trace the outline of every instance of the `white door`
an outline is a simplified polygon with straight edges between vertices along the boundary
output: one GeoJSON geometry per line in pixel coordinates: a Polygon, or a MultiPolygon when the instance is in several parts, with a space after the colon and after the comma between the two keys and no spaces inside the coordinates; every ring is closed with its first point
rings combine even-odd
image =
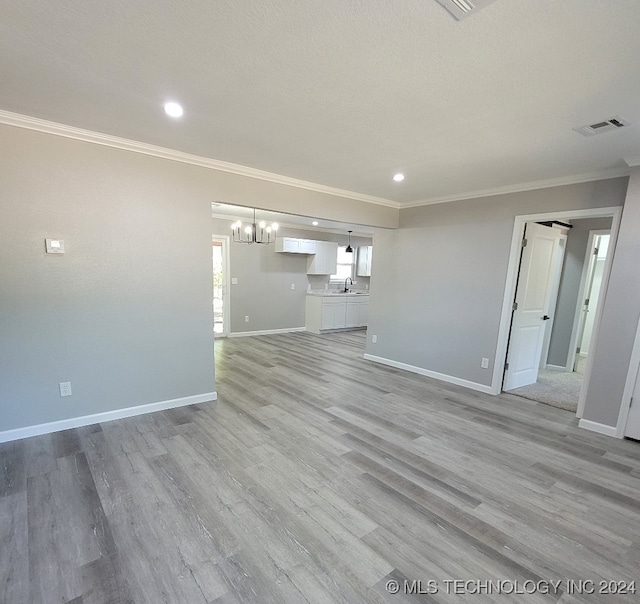
{"type": "Polygon", "coordinates": [[[553,293],[554,267],[558,243],[563,234],[557,229],[529,222],[526,226],[525,237],[526,245],[523,246],[511,329],[503,390],[509,390],[536,382],[545,334],[547,321],[550,317],[550,301],[553,293]]]}
{"type": "Polygon", "coordinates": [[[632,397],[631,405],[628,416],[624,432],[624,436],[639,440],[640,440],[640,370],[637,375],[632,397]]]}

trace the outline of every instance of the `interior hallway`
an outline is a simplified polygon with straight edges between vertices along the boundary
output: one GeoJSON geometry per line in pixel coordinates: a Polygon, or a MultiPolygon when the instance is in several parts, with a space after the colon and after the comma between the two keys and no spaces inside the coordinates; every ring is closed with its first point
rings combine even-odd
{"type": "MultiPolygon", "coordinates": [[[[384,590],[388,580],[445,580],[636,579],[640,561],[640,445],[578,429],[575,418],[567,412],[507,394],[494,397],[362,360],[363,332],[318,336],[303,333],[216,340],[218,405],[201,404],[0,445],[2,468],[0,475],[0,601],[14,604],[50,602],[86,603],[325,602],[371,603],[415,601],[384,590]]],[[[533,595],[526,602],[593,602],[595,597],[533,595]]],[[[519,602],[523,596],[474,595],[474,602],[519,602]]],[[[427,601],[455,602],[461,597],[441,592],[427,601]]],[[[615,602],[638,601],[632,596],[617,595],[615,602]]]]}

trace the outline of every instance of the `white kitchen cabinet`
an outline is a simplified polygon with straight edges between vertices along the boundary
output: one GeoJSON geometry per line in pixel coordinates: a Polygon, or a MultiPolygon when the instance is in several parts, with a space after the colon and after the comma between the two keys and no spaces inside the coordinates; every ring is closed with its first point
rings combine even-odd
{"type": "Polygon", "coordinates": [[[347,329],[353,329],[366,326],[368,307],[368,296],[355,294],[343,294],[326,296],[308,295],[306,301],[306,307],[305,326],[308,332],[319,333],[330,330],[347,329]]]}
{"type": "Polygon", "coordinates": [[[312,240],[289,237],[277,237],[275,244],[275,251],[283,253],[294,253],[310,255],[316,253],[316,241],[312,240]]]}
{"type": "Polygon", "coordinates": [[[324,330],[329,329],[340,329],[346,327],[346,300],[338,298],[327,297],[322,299],[322,316],[320,329],[324,330]]]}
{"type": "Polygon", "coordinates": [[[361,301],[359,310],[358,319],[359,323],[358,324],[359,327],[366,327],[368,323],[368,309],[369,303],[368,297],[361,301]]]}
{"type": "Polygon", "coordinates": [[[307,274],[318,275],[331,275],[337,273],[337,255],[338,245],[336,242],[316,241],[316,250],[315,255],[309,257],[307,263],[307,274]]]}
{"type": "Polygon", "coordinates": [[[358,246],[358,254],[356,272],[356,276],[371,276],[372,247],[373,246],[358,246]]]}
{"type": "Polygon", "coordinates": [[[359,327],[359,316],[360,304],[357,299],[348,299],[346,303],[346,327],[359,327]]]}
{"type": "Polygon", "coordinates": [[[317,248],[317,241],[313,240],[303,239],[299,239],[299,253],[306,254],[316,254],[317,248]]]}

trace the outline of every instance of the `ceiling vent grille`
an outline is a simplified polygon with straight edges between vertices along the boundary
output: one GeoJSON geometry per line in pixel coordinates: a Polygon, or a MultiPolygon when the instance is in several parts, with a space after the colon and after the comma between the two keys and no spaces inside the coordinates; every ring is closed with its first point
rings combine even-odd
{"type": "Polygon", "coordinates": [[[450,12],[457,20],[461,20],[474,13],[495,1],[496,0],[437,0],[437,2],[450,12]]]}
{"type": "Polygon", "coordinates": [[[575,131],[585,136],[591,136],[616,130],[624,127],[629,126],[629,122],[618,116],[613,118],[586,126],[574,128],[575,131]]]}

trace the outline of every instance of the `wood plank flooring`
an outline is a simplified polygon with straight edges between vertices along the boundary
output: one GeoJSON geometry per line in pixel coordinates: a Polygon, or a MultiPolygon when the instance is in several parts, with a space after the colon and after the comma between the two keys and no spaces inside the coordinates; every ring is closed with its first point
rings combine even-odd
{"type": "Polygon", "coordinates": [[[492,397],[362,360],[364,333],[321,335],[302,333],[216,341],[218,405],[201,404],[0,445],[0,603],[291,603],[474,602],[632,602],[640,596],[599,594],[598,581],[640,581],[640,445],[579,430],[573,414],[511,395],[492,397]],[[460,595],[450,580],[489,581],[508,592],[510,580],[522,589],[533,581],[563,581],[555,594],[480,593],[460,595]],[[594,593],[572,593],[568,580],[595,580],[594,593]],[[401,593],[391,594],[385,585],[396,580],[401,593]]]}

